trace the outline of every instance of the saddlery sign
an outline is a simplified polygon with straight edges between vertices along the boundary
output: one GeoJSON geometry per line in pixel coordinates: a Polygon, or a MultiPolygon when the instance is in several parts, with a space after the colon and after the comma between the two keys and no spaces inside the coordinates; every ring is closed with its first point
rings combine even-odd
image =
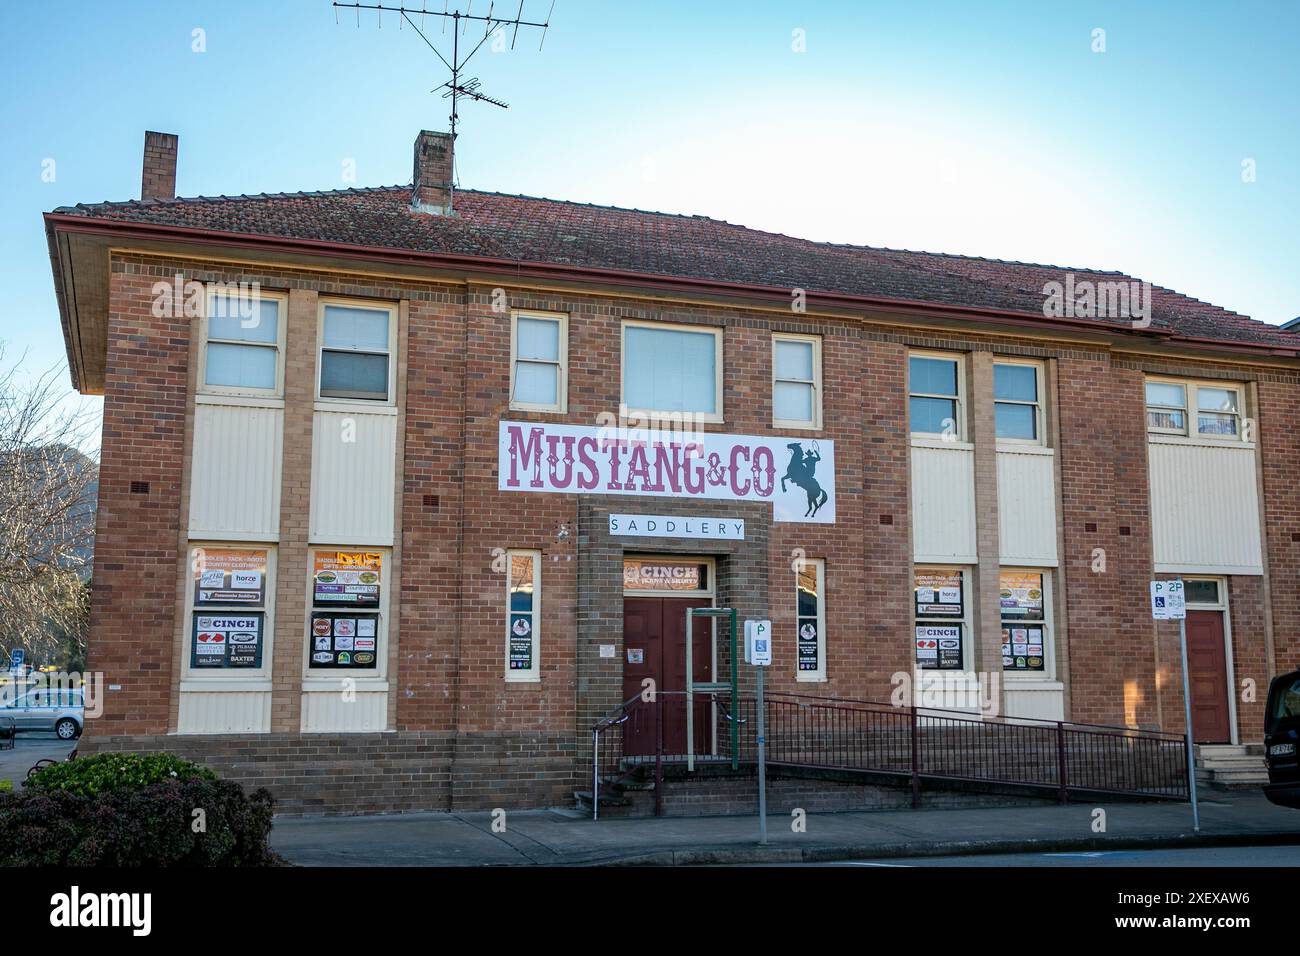
{"type": "Polygon", "coordinates": [[[835,523],[835,466],[833,441],[785,437],[607,428],[501,421],[499,427],[498,488],[505,491],[612,495],[643,495],[674,498],[772,503],[775,522],[835,523]]]}

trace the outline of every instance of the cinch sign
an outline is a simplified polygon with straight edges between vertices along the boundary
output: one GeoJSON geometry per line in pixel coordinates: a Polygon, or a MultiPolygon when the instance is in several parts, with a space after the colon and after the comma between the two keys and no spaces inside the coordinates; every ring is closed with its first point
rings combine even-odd
{"type": "Polygon", "coordinates": [[[828,523],[835,522],[835,466],[833,441],[704,433],[685,435],[670,431],[605,429],[592,427],[501,421],[499,428],[498,488],[505,491],[630,495],[713,500],[772,502],[774,521],[828,523]]]}

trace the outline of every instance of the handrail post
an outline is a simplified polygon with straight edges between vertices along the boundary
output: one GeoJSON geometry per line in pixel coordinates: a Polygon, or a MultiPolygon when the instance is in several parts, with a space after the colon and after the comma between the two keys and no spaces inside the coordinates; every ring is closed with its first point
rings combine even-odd
{"type": "Polygon", "coordinates": [[[918,711],[915,703],[911,706],[910,725],[911,747],[911,775],[912,805],[913,809],[919,809],[921,801],[920,791],[919,760],[919,739],[918,735],[919,725],[918,711]]]}
{"type": "Polygon", "coordinates": [[[1058,781],[1060,802],[1063,806],[1068,803],[1068,792],[1067,763],[1063,721],[1057,721],[1057,747],[1058,781]]]}
{"type": "Polygon", "coordinates": [[[592,794],[593,806],[593,820],[598,820],[599,778],[599,730],[593,727],[593,790],[592,794]]]}

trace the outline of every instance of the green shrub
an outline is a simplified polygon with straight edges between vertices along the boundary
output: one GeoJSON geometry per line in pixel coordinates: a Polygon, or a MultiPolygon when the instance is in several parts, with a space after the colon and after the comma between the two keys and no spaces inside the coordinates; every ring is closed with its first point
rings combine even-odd
{"type": "Polygon", "coordinates": [[[0,793],[8,792],[12,792],[13,788],[12,780],[4,779],[0,781],[0,793]]]}
{"type": "Polygon", "coordinates": [[[28,787],[17,793],[0,793],[0,866],[274,866],[282,862],[269,848],[268,839],[272,824],[273,800],[264,788],[247,795],[237,783],[215,780],[210,772],[148,784],[142,787],[118,786],[90,795],[54,787],[28,787]]]}
{"type": "Polygon", "coordinates": [[[92,756],[48,765],[30,776],[26,782],[26,787],[47,791],[60,791],[75,795],[90,797],[121,789],[139,789],[157,783],[172,781],[184,782],[195,779],[212,781],[218,779],[211,770],[168,753],[102,753],[92,756]]]}

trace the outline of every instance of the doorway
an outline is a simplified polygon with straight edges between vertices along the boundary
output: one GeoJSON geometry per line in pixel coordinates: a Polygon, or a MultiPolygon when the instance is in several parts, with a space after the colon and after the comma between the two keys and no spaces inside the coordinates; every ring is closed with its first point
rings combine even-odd
{"type": "Polygon", "coordinates": [[[1226,583],[1221,579],[1186,579],[1185,584],[1188,605],[1186,627],[1192,729],[1193,741],[1205,744],[1227,744],[1233,741],[1233,726],[1226,598],[1226,583]]]}
{"type": "MultiPolygon", "coordinates": [[[[623,629],[623,700],[645,692],[647,678],[652,681],[659,696],[657,705],[632,708],[632,716],[624,727],[624,753],[631,756],[655,755],[660,731],[663,736],[663,754],[681,755],[686,753],[685,664],[688,609],[713,607],[713,563],[700,559],[629,558],[625,561],[623,629]]],[[[692,672],[696,683],[714,680],[715,655],[713,622],[706,618],[693,621],[692,672]]],[[[711,703],[704,695],[694,703],[694,752],[709,753],[712,739],[711,703]]]]}

